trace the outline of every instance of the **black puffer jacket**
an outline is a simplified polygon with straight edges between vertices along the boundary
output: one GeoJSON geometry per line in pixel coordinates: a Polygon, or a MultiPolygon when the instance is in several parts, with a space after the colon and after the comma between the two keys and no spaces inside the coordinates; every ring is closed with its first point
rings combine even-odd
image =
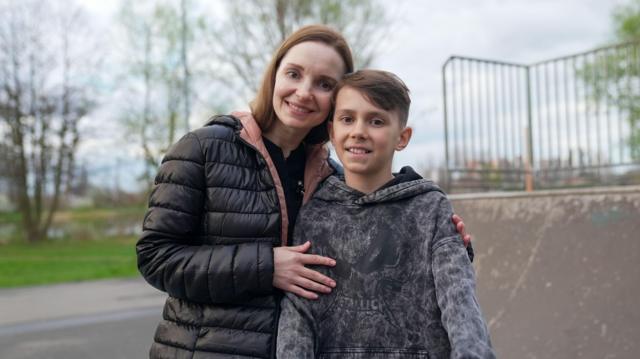
{"type": "MultiPolygon", "coordinates": [[[[167,153],[158,172],[143,225],[143,233],[137,245],[138,267],[145,279],[153,286],[168,293],[162,320],[157,329],[150,353],[150,358],[269,358],[273,356],[281,292],[273,288],[273,247],[286,243],[288,223],[284,195],[279,178],[262,140],[258,126],[249,113],[234,113],[235,117],[217,116],[206,126],[184,136],[167,153]]],[[[319,145],[308,150],[305,174],[306,200],[321,181],[333,171],[327,162],[327,151],[319,145]]]]}

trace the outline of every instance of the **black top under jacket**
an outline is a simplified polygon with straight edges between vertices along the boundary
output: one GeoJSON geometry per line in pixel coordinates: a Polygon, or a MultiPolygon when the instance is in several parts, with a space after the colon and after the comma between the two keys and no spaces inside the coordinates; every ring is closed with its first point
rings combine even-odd
{"type": "MultiPolygon", "coordinates": [[[[292,233],[300,207],[301,207],[304,193],[304,175],[306,158],[304,144],[300,144],[296,149],[291,152],[289,156],[285,158],[281,149],[265,137],[262,138],[275,166],[283,186],[288,213],[289,227],[289,233],[292,233]]],[[[289,236],[289,245],[293,236],[289,236]]]]}

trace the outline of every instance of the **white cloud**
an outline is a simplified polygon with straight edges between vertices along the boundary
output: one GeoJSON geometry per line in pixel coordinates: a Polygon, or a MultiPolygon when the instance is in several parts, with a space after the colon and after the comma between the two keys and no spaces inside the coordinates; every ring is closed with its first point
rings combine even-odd
{"type": "Polygon", "coordinates": [[[417,149],[398,155],[394,167],[399,168],[403,163],[419,167],[422,161],[428,161],[426,153],[440,160],[444,158],[444,132],[442,108],[442,65],[450,55],[455,55],[517,62],[527,64],[591,49],[603,44],[612,38],[611,12],[615,6],[626,3],[622,0],[566,0],[562,1],[550,0],[527,1],[523,0],[487,0],[483,1],[465,0],[442,1],[438,0],[406,0],[399,14],[400,24],[389,36],[387,48],[381,53],[373,67],[384,69],[396,73],[405,81],[412,92],[412,109],[409,122],[414,126],[414,138],[410,146],[417,149]]]}
{"type": "MultiPolygon", "coordinates": [[[[611,12],[615,6],[627,2],[621,0],[404,0],[397,10],[398,2],[386,2],[398,19],[373,66],[396,73],[406,82],[412,92],[412,106],[410,122],[415,131],[410,147],[396,156],[395,170],[407,163],[417,169],[439,163],[444,157],[441,66],[450,55],[457,55],[529,63],[591,49],[611,39],[611,12]]],[[[116,156],[133,157],[137,150],[133,146],[123,144],[114,115],[107,112],[95,113],[88,126],[96,136],[92,136],[83,143],[80,156],[96,161],[112,158],[116,156]]],[[[108,25],[120,3],[115,1],[81,0],[82,4],[103,23],[108,25]]]]}

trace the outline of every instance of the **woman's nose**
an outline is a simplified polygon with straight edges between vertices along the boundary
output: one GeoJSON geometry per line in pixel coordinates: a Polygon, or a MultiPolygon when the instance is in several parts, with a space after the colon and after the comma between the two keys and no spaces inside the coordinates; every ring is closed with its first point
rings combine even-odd
{"type": "Polygon", "coordinates": [[[297,96],[301,99],[307,99],[312,97],[312,93],[311,88],[312,84],[308,83],[308,81],[304,81],[302,82],[301,82],[296,90],[296,92],[297,96]]]}

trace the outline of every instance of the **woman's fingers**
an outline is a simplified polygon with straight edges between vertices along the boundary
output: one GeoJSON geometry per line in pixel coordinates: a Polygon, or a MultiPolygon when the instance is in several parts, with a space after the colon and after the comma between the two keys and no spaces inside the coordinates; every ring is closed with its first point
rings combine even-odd
{"type": "Polygon", "coordinates": [[[472,240],[471,235],[466,233],[466,229],[462,217],[456,214],[452,214],[452,220],[455,226],[458,233],[459,233],[463,240],[465,247],[466,247],[470,244],[472,240]]]}
{"type": "Polygon", "coordinates": [[[452,220],[459,234],[464,237],[466,234],[465,225],[461,217],[455,214],[452,216],[452,220]]]}
{"type": "Polygon", "coordinates": [[[468,235],[464,235],[463,238],[464,245],[466,248],[470,244],[472,240],[471,235],[467,234],[468,235]]]}
{"type": "Polygon", "coordinates": [[[328,286],[324,285],[319,282],[301,276],[294,279],[294,284],[306,290],[327,294],[331,292],[332,288],[328,286]]]}
{"type": "Polygon", "coordinates": [[[332,289],[337,284],[332,279],[312,269],[305,267],[305,265],[314,265],[335,266],[335,260],[318,255],[304,254],[309,249],[310,243],[306,242],[305,244],[293,247],[282,247],[274,248],[274,274],[273,285],[278,288],[285,290],[305,298],[312,299],[317,299],[317,294],[313,292],[324,293],[330,293],[332,289]]]}
{"type": "MultiPolygon", "coordinates": [[[[331,291],[331,288],[335,288],[336,282],[332,279],[314,270],[307,268],[303,268],[301,272],[301,276],[306,278],[324,288],[328,289],[327,293],[331,291]]],[[[308,288],[311,289],[313,288],[308,288]]]]}
{"type": "Polygon", "coordinates": [[[307,299],[314,300],[318,299],[320,297],[315,293],[311,292],[304,289],[295,285],[291,285],[286,288],[283,288],[283,289],[296,295],[307,299]]]}
{"type": "Polygon", "coordinates": [[[336,262],[332,258],[320,256],[320,255],[303,254],[300,256],[300,260],[303,265],[318,265],[331,266],[335,266],[336,262]]]}
{"type": "Polygon", "coordinates": [[[310,243],[311,242],[307,241],[306,242],[300,245],[295,246],[283,247],[286,248],[288,250],[290,250],[299,253],[305,253],[310,247],[310,243]]]}

